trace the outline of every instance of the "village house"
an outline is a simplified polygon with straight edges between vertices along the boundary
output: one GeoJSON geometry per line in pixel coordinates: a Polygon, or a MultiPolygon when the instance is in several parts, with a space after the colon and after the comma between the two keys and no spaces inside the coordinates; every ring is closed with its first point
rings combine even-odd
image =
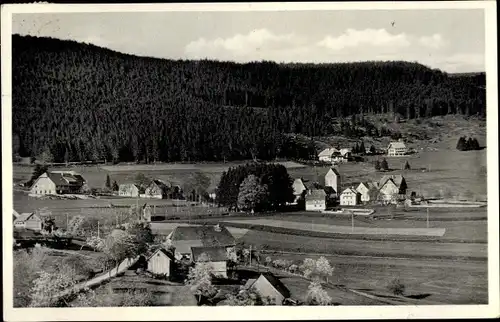
{"type": "Polygon", "coordinates": [[[128,183],[124,184],[120,184],[119,186],[118,195],[124,197],[139,197],[140,195],[140,188],[138,185],[131,183],[128,183]]]}
{"type": "Polygon", "coordinates": [[[308,189],[305,183],[304,179],[300,178],[296,178],[298,179],[295,179],[292,186],[293,188],[295,199],[294,198],[294,203],[297,203],[300,199],[304,197],[308,190],[308,189]]]}
{"type": "Polygon", "coordinates": [[[269,298],[273,301],[275,305],[282,305],[285,299],[289,299],[291,294],[289,289],[275,276],[269,272],[265,272],[260,275],[257,279],[249,279],[245,285],[244,285],[243,289],[248,290],[252,290],[259,294],[262,298],[269,298]]]}
{"type": "Polygon", "coordinates": [[[403,141],[396,141],[390,143],[387,149],[387,155],[390,156],[402,156],[407,154],[407,148],[403,141]]]}
{"type": "Polygon", "coordinates": [[[213,268],[213,272],[214,276],[221,278],[228,278],[227,273],[228,265],[227,267],[228,257],[228,252],[225,247],[209,246],[207,247],[191,247],[191,258],[194,263],[201,262],[209,262],[213,268]]]}
{"type": "Polygon", "coordinates": [[[319,161],[326,162],[332,162],[332,155],[335,153],[339,153],[339,150],[335,148],[329,148],[325,149],[318,154],[318,157],[319,161]]]}
{"type": "Polygon", "coordinates": [[[338,189],[340,185],[340,175],[337,169],[334,168],[330,168],[328,172],[326,173],[325,178],[325,187],[329,187],[334,190],[334,193],[338,193],[338,189]]]}
{"type": "Polygon", "coordinates": [[[153,274],[157,275],[161,275],[167,277],[173,276],[173,271],[175,259],[172,253],[165,249],[166,248],[161,247],[154,252],[147,260],[147,271],[153,274]]]}
{"type": "Polygon", "coordinates": [[[26,229],[36,231],[41,231],[43,227],[43,221],[39,216],[34,213],[22,213],[14,220],[13,224],[15,229],[26,229]]]}
{"type": "Polygon", "coordinates": [[[365,203],[372,202],[376,200],[378,195],[378,183],[376,182],[362,182],[357,186],[356,191],[360,193],[361,197],[361,202],[365,203]]]}
{"type": "Polygon", "coordinates": [[[312,189],[306,194],[305,199],[305,210],[308,211],[322,211],[326,209],[326,194],[324,190],[322,189],[312,189]]]}
{"type": "Polygon", "coordinates": [[[405,178],[401,175],[386,175],[380,180],[379,187],[379,192],[378,199],[386,203],[393,203],[399,199],[404,199],[406,194],[407,186],[405,178]]]}
{"type": "Polygon", "coordinates": [[[162,181],[163,180],[154,179],[148,186],[145,190],[144,194],[140,197],[148,198],[163,199],[168,198],[169,191],[170,191],[172,187],[171,183],[162,181]]]}
{"type": "Polygon", "coordinates": [[[53,171],[49,172],[45,172],[37,178],[33,184],[30,189],[30,193],[35,195],[60,194],[75,194],[80,193],[81,189],[86,183],[85,179],[79,174],[73,171],[53,171]]]}
{"type": "Polygon", "coordinates": [[[235,239],[226,227],[216,224],[218,225],[178,226],[167,236],[167,241],[175,250],[174,254],[176,259],[180,260],[183,258],[191,260],[192,252],[192,247],[224,247],[228,251],[234,251],[236,243],[235,239]]]}
{"type": "Polygon", "coordinates": [[[354,188],[351,187],[346,189],[341,193],[340,198],[340,205],[344,205],[348,206],[352,205],[356,205],[360,204],[361,198],[361,196],[359,192],[354,189],[354,188]]]}

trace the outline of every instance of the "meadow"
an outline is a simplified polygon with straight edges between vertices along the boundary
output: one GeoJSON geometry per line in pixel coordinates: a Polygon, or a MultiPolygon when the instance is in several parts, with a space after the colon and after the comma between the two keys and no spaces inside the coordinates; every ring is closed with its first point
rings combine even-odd
{"type": "MultiPolygon", "coordinates": [[[[398,278],[406,287],[405,295],[408,299],[423,300],[423,304],[488,304],[487,262],[434,259],[409,259],[362,257],[358,257],[331,255],[321,255],[326,257],[334,268],[333,276],[328,280],[333,284],[339,287],[344,287],[383,297],[388,297],[387,285],[393,278],[398,278]]],[[[299,264],[306,258],[318,259],[319,255],[311,254],[290,254],[272,251],[262,251],[263,256],[268,256],[274,259],[279,258],[289,260],[299,264]]],[[[362,301],[353,304],[363,305],[362,301]]],[[[358,298],[353,298],[354,301],[361,300],[358,298]]]]}

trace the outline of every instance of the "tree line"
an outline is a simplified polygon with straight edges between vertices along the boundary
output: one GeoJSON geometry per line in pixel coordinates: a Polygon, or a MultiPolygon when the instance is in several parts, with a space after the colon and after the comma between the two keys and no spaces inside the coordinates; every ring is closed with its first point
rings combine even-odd
{"type": "MultiPolygon", "coordinates": [[[[296,150],[287,146],[292,143],[285,133],[298,133],[313,137],[327,135],[360,135],[360,125],[345,125],[341,128],[335,127],[333,120],[359,114],[398,113],[407,118],[414,118],[448,114],[485,115],[484,76],[450,76],[438,70],[432,70],[420,64],[404,62],[372,62],[341,64],[281,64],[266,62],[239,64],[230,62],[170,60],[132,56],[87,44],[48,38],[14,35],[12,53],[13,149],[21,156],[43,156],[56,162],[91,160],[134,161],[205,161],[256,159],[270,160],[277,157],[296,157],[296,150]]],[[[391,135],[371,126],[363,126],[370,135],[391,135]]],[[[301,154],[309,154],[307,146],[301,154]]]]}
{"type": "Polygon", "coordinates": [[[253,211],[257,211],[280,208],[288,202],[292,202],[294,198],[292,184],[292,180],[284,166],[279,164],[265,163],[253,163],[229,168],[227,172],[223,172],[216,191],[216,202],[220,205],[226,206],[233,209],[240,209],[253,211]]]}

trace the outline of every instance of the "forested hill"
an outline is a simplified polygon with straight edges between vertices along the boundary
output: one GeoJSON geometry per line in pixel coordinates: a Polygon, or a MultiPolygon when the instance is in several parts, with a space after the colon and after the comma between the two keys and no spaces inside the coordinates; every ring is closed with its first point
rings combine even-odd
{"type": "Polygon", "coordinates": [[[458,113],[468,115],[485,114],[484,74],[472,77],[465,75],[452,77],[438,70],[432,70],[420,64],[404,62],[376,62],[329,64],[279,64],[268,62],[241,64],[228,62],[168,60],[127,55],[91,45],[54,39],[13,35],[13,118],[14,148],[23,156],[52,155],[55,161],[109,159],[124,161],[139,160],[185,161],[259,158],[270,159],[276,156],[290,156],[298,150],[290,145],[283,133],[299,133],[311,136],[336,134],[332,119],[357,114],[372,114],[394,112],[410,118],[458,113]]]}

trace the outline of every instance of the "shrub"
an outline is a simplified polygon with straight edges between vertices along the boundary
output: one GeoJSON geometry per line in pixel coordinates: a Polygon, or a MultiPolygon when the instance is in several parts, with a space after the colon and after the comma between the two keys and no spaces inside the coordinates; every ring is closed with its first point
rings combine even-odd
{"type": "Polygon", "coordinates": [[[401,282],[399,278],[394,278],[388,283],[387,288],[392,294],[397,295],[403,295],[405,291],[405,285],[401,282]]]}

